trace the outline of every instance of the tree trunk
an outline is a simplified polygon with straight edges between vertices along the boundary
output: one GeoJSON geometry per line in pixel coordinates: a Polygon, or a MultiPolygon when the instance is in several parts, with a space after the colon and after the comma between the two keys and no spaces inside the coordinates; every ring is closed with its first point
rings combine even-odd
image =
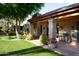
{"type": "Polygon", "coordinates": [[[20,32],[20,19],[19,21],[19,25],[18,32],[20,32]]]}
{"type": "Polygon", "coordinates": [[[8,25],[8,30],[9,28],[9,18],[7,23],[8,25]]]}
{"type": "Polygon", "coordinates": [[[16,27],[15,25],[16,37],[17,39],[21,39],[19,38],[18,27],[18,20],[16,18],[16,27]]]}
{"type": "Polygon", "coordinates": [[[23,21],[22,19],[19,19],[19,25],[18,32],[22,31],[20,29],[22,28],[20,26],[23,21]]]}
{"type": "Polygon", "coordinates": [[[7,35],[10,35],[8,34],[9,26],[9,18],[6,20],[8,21],[7,24],[8,28],[7,31],[7,35]]]}

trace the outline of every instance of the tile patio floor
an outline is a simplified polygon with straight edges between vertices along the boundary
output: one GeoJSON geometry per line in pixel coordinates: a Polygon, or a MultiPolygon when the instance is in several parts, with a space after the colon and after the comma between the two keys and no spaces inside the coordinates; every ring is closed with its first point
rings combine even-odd
{"type": "Polygon", "coordinates": [[[72,43],[76,45],[72,45],[64,42],[59,42],[58,44],[58,48],[56,48],[52,49],[54,48],[50,49],[48,45],[42,46],[42,45],[39,41],[40,40],[30,40],[29,42],[33,43],[38,46],[41,46],[44,48],[51,50],[64,55],[67,56],[79,56],[79,43],[74,43],[74,42],[72,43]]]}

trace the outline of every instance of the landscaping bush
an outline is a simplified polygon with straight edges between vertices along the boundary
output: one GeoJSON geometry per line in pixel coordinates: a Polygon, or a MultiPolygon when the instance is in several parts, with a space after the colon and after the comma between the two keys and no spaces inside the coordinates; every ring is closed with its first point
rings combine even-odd
{"type": "Polygon", "coordinates": [[[9,30],[8,35],[12,36],[16,35],[15,31],[10,31],[9,30]]]}
{"type": "Polygon", "coordinates": [[[28,33],[26,36],[27,41],[28,40],[31,40],[33,38],[32,34],[28,33]]]}
{"type": "Polygon", "coordinates": [[[20,31],[19,33],[20,35],[24,35],[23,31],[20,31]]]}
{"type": "Polygon", "coordinates": [[[32,36],[29,32],[28,34],[20,35],[21,39],[25,39],[30,40],[32,39],[32,36]]]}
{"type": "Polygon", "coordinates": [[[41,43],[46,45],[48,43],[48,39],[46,35],[40,35],[39,39],[41,43]]]}
{"type": "Polygon", "coordinates": [[[26,34],[22,35],[21,34],[21,39],[26,39],[27,34],[26,36],[26,34]]]}
{"type": "Polygon", "coordinates": [[[0,27],[0,31],[2,28],[3,27],[0,27]]]}
{"type": "Polygon", "coordinates": [[[9,36],[9,39],[15,39],[17,37],[15,36],[9,36]]]}

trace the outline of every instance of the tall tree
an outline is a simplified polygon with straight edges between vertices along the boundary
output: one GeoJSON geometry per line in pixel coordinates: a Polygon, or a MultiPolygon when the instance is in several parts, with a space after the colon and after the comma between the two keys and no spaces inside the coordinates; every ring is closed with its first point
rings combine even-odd
{"type": "Polygon", "coordinates": [[[2,8],[1,12],[2,11],[0,14],[1,14],[1,17],[6,18],[7,18],[11,19],[16,20],[16,29],[15,27],[16,31],[16,35],[17,39],[19,39],[18,28],[17,29],[18,21],[21,20],[19,21],[24,20],[25,17],[29,17],[27,16],[34,13],[36,13],[40,10],[43,5],[44,7],[44,4],[42,3],[5,3],[7,4],[3,3],[5,4],[0,4],[0,8],[2,8]]]}

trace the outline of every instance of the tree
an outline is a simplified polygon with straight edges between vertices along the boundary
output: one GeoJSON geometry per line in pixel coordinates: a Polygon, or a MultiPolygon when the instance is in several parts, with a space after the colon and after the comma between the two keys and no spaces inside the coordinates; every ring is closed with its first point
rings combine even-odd
{"type": "Polygon", "coordinates": [[[43,5],[44,7],[44,4],[42,3],[18,3],[20,4],[16,3],[11,3],[13,4],[7,3],[3,3],[5,4],[0,4],[0,8],[2,9],[0,15],[1,13],[1,18],[7,18],[11,19],[16,20],[16,29],[15,27],[16,31],[16,36],[18,40],[19,38],[18,29],[17,31],[18,27],[17,29],[18,21],[24,20],[25,17],[29,17],[27,16],[34,13],[36,13],[40,10],[43,5]]]}
{"type": "Polygon", "coordinates": [[[4,32],[8,29],[7,26],[7,21],[6,21],[3,19],[1,19],[0,22],[0,27],[2,27],[2,29],[4,32]]]}

